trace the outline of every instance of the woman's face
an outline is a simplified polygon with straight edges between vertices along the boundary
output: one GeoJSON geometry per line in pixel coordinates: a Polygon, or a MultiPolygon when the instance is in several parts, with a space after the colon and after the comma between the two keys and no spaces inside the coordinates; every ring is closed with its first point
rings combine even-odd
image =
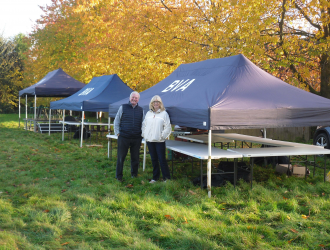
{"type": "Polygon", "coordinates": [[[156,112],[160,107],[160,102],[158,101],[154,101],[153,103],[153,107],[156,112]]]}

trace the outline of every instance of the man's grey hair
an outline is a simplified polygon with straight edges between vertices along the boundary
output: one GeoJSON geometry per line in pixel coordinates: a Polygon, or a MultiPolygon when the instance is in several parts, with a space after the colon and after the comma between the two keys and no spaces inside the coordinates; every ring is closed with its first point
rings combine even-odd
{"type": "Polygon", "coordinates": [[[137,91],[133,91],[130,95],[130,99],[134,93],[135,94],[138,95],[139,100],[140,99],[140,95],[137,91]]]}

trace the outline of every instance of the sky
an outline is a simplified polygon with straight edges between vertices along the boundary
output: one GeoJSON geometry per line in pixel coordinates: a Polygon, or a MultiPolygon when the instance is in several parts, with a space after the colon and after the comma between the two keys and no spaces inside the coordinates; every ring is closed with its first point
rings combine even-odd
{"type": "Polygon", "coordinates": [[[51,4],[51,0],[0,0],[0,35],[2,34],[4,37],[9,38],[21,33],[28,35],[33,29],[33,27],[37,20],[43,13],[41,9],[37,6],[45,6],[51,4]]]}

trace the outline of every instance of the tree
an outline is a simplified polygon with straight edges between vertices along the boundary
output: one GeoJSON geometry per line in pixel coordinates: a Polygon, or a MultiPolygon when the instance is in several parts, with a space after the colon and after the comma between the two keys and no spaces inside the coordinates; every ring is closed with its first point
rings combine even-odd
{"type": "Polygon", "coordinates": [[[21,88],[22,84],[22,76],[24,68],[23,63],[23,54],[26,49],[26,44],[24,41],[24,35],[20,34],[12,39],[6,39],[1,36],[0,39],[0,110],[3,112],[10,112],[14,110],[18,105],[18,92],[21,88]]]}
{"type": "Polygon", "coordinates": [[[30,67],[33,76],[39,79],[51,70],[61,67],[77,79],[86,83],[93,77],[105,74],[117,74],[132,88],[141,91],[152,86],[167,76],[182,63],[189,63],[212,58],[224,57],[242,53],[263,69],[289,83],[330,98],[329,75],[329,0],[203,0],[142,0],[138,1],[124,0],[53,0],[53,4],[44,9],[45,15],[39,20],[40,26],[31,34],[30,67]]]}
{"type": "MultiPolygon", "coordinates": [[[[44,9],[46,15],[39,20],[39,25],[31,35],[31,49],[29,53],[29,72],[36,72],[28,78],[30,82],[35,76],[38,80],[49,71],[61,67],[72,76],[81,81],[86,83],[90,81],[92,77],[107,74],[117,74],[131,87],[140,91],[152,86],[174,70],[177,65],[173,63],[162,62],[163,58],[159,55],[161,40],[155,41],[152,34],[147,30],[139,20],[141,9],[140,3],[135,1],[113,1],[109,0],[95,1],[64,1],[60,2],[54,0],[52,5],[44,9]]],[[[173,54],[173,61],[177,60],[173,54]]]]}
{"type": "MultiPolygon", "coordinates": [[[[176,8],[167,7],[169,15],[174,15],[178,17],[180,12],[186,12],[186,18],[181,18],[180,28],[186,31],[178,36],[171,37],[195,44],[207,49],[209,58],[226,56],[234,54],[242,53],[252,60],[256,64],[274,75],[291,84],[328,98],[330,98],[330,62],[329,56],[330,26],[330,0],[313,1],[309,0],[272,0],[266,1],[260,0],[212,1],[199,1],[180,1],[176,8]]],[[[174,32],[165,31],[169,34],[174,34],[174,32]]]]}
{"type": "Polygon", "coordinates": [[[266,49],[266,53],[275,65],[284,67],[291,71],[291,78],[298,80],[300,84],[304,85],[307,89],[313,93],[319,94],[324,97],[330,98],[330,59],[329,55],[330,35],[330,0],[324,0],[314,1],[306,0],[283,0],[276,3],[278,7],[277,12],[277,22],[261,33],[270,36],[277,36],[277,43],[267,44],[266,49]]]}

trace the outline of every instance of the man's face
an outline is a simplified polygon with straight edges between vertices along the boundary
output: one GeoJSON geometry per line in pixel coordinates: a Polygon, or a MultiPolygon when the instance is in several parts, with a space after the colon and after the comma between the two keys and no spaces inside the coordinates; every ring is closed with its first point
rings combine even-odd
{"type": "Polygon", "coordinates": [[[134,106],[138,103],[139,99],[139,96],[136,94],[132,94],[132,96],[130,98],[130,103],[134,106]]]}

